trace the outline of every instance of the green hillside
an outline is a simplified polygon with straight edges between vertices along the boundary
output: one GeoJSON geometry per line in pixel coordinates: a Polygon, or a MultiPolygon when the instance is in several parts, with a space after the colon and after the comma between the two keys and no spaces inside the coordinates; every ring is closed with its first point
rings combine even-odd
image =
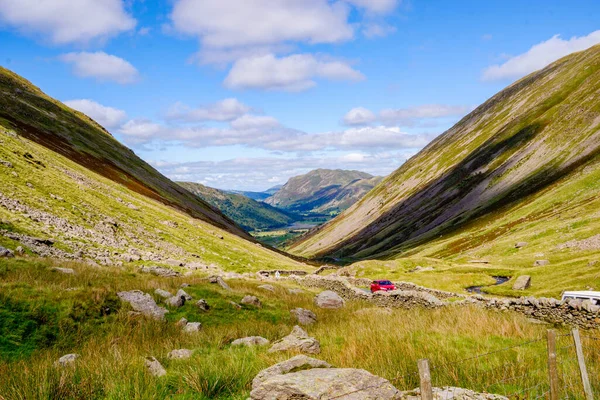
{"type": "Polygon", "coordinates": [[[362,197],[382,179],[360,171],[335,170],[317,169],[306,174],[291,178],[283,187],[272,196],[265,200],[265,202],[276,207],[294,212],[306,214],[336,214],[348,208],[362,197]]]}
{"type": "MultiPolygon", "coordinates": [[[[480,277],[496,274],[515,275],[526,273],[537,276],[530,291],[542,293],[563,288],[600,287],[600,265],[594,263],[600,254],[597,235],[600,230],[599,208],[600,148],[600,46],[570,55],[510,86],[487,101],[398,169],[353,207],[294,246],[291,251],[304,256],[389,260],[381,263],[404,275],[411,267],[402,261],[427,256],[446,262],[445,277],[454,273],[461,286],[469,285],[462,273],[480,273],[480,277]],[[469,260],[483,258],[490,264],[468,264],[469,260]],[[534,267],[534,260],[549,260],[548,265],[534,267]],[[516,249],[515,242],[527,242],[526,246],[516,249]]],[[[423,281],[429,276],[433,285],[442,283],[441,273],[424,273],[413,278],[423,281]]]]}
{"type": "Polygon", "coordinates": [[[242,227],[248,231],[266,230],[279,228],[287,226],[295,222],[298,218],[291,214],[275,208],[265,203],[254,200],[241,194],[232,193],[208,187],[201,184],[190,182],[178,182],[181,186],[198,196],[205,201],[218,209],[242,227]]]}
{"type": "Polygon", "coordinates": [[[240,228],[217,210],[157,172],[90,119],[50,98],[21,78],[6,70],[0,70],[0,220],[0,245],[13,250],[22,245],[25,254],[111,265],[162,265],[181,270],[202,270],[218,268],[242,272],[270,268],[298,268],[299,263],[260,246],[240,228]]]}

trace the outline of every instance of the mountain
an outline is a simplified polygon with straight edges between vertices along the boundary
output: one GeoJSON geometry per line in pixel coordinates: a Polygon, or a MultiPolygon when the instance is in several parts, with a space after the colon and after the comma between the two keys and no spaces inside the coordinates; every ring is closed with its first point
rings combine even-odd
{"type": "Polygon", "coordinates": [[[88,117],[47,96],[27,81],[6,69],[0,69],[0,222],[0,246],[15,250],[20,246],[25,254],[72,260],[83,260],[106,265],[144,265],[187,266],[191,268],[206,268],[210,265],[228,270],[251,271],[266,268],[297,268],[300,264],[260,245],[236,224],[216,209],[162,175],[113,138],[109,133],[88,117]]]}
{"type": "Polygon", "coordinates": [[[274,229],[287,226],[295,222],[297,218],[290,214],[262,202],[256,201],[241,194],[233,193],[228,192],[208,187],[201,184],[189,182],[178,182],[181,186],[198,196],[202,199],[220,210],[246,230],[251,231],[274,229]]]}
{"type": "Polygon", "coordinates": [[[596,235],[600,228],[597,211],[600,206],[597,183],[600,176],[600,45],[588,50],[570,55],[514,83],[481,105],[404,164],[347,211],[293,245],[291,251],[305,256],[342,258],[352,260],[369,258],[386,259],[414,254],[432,257],[443,257],[465,261],[469,257],[488,257],[501,265],[533,263],[532,257],[562,257],[566,251],[595,255],[600,249],[596,235]],[[513,246],[516,241],[529,242],[522,252],[513,246]]]}
{"type": "Polygon", "coordinates": [[[337,170],[317,169],[306,174],[291,178],[283,187],[272,196],[264,201],[275,207],[299,213],[322,214],[336,214],[352,205],[377,184],[382,178],[358,171],[337,170]]]}
{"type": "Polygon", "coordinates": [[[263,192],[245,191],[229,190],[225,192],[231,193],[240,194],[251,199],[258,201],[263,201],[270,197],[279,191],[283,185],[278,185],[270,188],[263,192]]]}

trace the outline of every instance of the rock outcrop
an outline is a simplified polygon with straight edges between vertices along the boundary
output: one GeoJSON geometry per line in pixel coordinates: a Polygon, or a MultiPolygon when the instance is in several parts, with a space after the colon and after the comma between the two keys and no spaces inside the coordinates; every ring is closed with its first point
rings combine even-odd
{"type": "Polygon", "coordinates": [[[267,345],[271,342],[267,339],[259,336],[249,336],[251,337],[247,337],[234,340],[231,344],[233,346],[248,346],[246,347],[261,346],[267,345]]]}
{"type": "Polygon", "coordinates": [[[268,352],[273,352],[294,350],[310,354],[316,354],[320,353],[320,342],[314,338],[309,336],[307,332],[300,328],[302,327],[295,325],[291,333],[287,336],[274,343],[268,352]]]}
{"type": "MultiPolygon", "coordinates": [[[[508,400],[508,398],[504,396],[486,393],[479,393],[466,389],[454,387],[448,387],[438,388],[434,387],[432,390],[434,400],[508,400]]],[[[420,389],[416,389],[411,391],[400,392],[398,400],[421,400],[420,389]]]]}
{"type": "Polygon", "coordinates": [[[304,370],[314,368],[331,368],[331,365],[324,361],[313,358],[303,355],[299,355],[285,361],[278,363],[259,372],[253,380],[252,385],[253,389],[258,387],[259,384],[272,377],[278,375],[286,374],[292,371],[304,370]]]}
{"type": "Polygon", "coordinates": [[[262,305],[261,301],[255,296],[248,295],[243,297],[241,301],[242,304],[249,305],[260,308],[262,305]]]}
{"type": "Polygon", "coordinates": [[[343,307],[345,303],[344,299],[339,296],[335,291],[327,290],[322,292],[315,297],[315,303],[319,308],[335,309],[343,307]]]}
{"type": "Polygon", "coordinates": [[[146,316],[160,320],[164,320],[164,315],[169,312],[164,308],[158,306],[152,296],[141,291],[137,290],[118,292],[117,295],[121,300],[129,303],[135,311],[139,312],[146,316]]]}

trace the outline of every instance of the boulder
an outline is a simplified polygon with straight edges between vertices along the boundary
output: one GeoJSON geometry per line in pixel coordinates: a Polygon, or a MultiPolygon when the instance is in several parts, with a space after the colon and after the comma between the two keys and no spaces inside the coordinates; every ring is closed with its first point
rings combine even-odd
{"type": "Polygon", "coordinates": [[[196,301],[196,306],[202,311],[209,311],[210,307],[206,301],[207,300],[202,299],[197,302],[196,301]]]}
{"type": "MultiPolygon", "coordinates": [[[[454,387],[446,387],[440,388],[434,387],[432,390],[434,400],[508,400],[508,398],[504,396],[494,394],[473,392],[475,391],[454,387]]],[[[411,391],[400,392],[397,398],[400,400],[421,400],[420,389],[416,389],[411,391]]]]}
{"type": "Polygon", "coordinates": [[[230,291],[231,291],[231,289],[228,284],[224,281],[222,277],[218,276],[213,276],[209,277],[209,282],[214,284],[218,284],[219,286],[225,290],[230,291]]]}
{"type": "Polygon", "coordinates": [[[315,313],[309,310],[301,308],[297,308],[290,311],[290,312],[297,320],[299,324],[304,325],[309,325],[314,323],[317,321],[317,317],[315,313]]]}
{"type": "Polygon", "coordinates": [[[192,350],[186,349],[176,349],[168,353],[167,357],[170,359],[186,359],[190,358],[193,352],[192,350]]]}
{"type": "Polygon", "coordinates": [[[184,317],[182,317],[176,324],[176,326],[180,327],[184,327],[188,324],[188,320],[184,317]]]}
{"type": "Polygon", "coordinates": [[[10,250],[1,246],[0,247],[0,258],[9,258],[14,257],[14,255],[13,251],[10,250]]]}
{"type": "Polygon", "coordinates": [[[545,266],[550,264],[549,260],[537,260],[534,262],[534,266],[545,266]]]}
{"type": "Polygon", "coordinates": [[[76,360],[76,359],[80,357],[78,354],[68,354],[59,358],[54,364],[62,367],[66,367],[74,364],[76,360]]]}
{"type": "Polygon", "coordinates": [[[135,311],[139,312],[146,316],[154,318],[158,320],[164,320],[164,315],[169,312],[164,308],[157,305],[152,296],[136,289],[131,291],[121,292],[116,293],[121,300],[129,303],[135,311]]]}
{"type": "Polygon", "coordinates": [[[513,285],[513,290],[525,290],[529,288],[531,284],[531,277],[527,275],[523,275],[518,277],[517,277],[513,285]]]}
{"type": "Polygon", "coordinates": [[[258,384],[251,392],[251,399],[256,400],[317,399],[330,399],[349,400],[353,399],[372,400],[391,400],[397,398],[399,391],[387,380],[360,369],[342,368],[315,368],[286,374],[273,376],[258,384]]]}
{"type": "Polygon", "coordinates": [[[145,362],[146,367],[151,374],[156,377],[161,377],[167,374],[167,372],[161,364],[156,358],[152,357],[146,357],[145,362]]]}
{"type": "Polygon", "coordinates": [[[165,302],[168,306],[177,308],[181,307],[185,304],[186,300],[184,296],[176,295],[165,300],[165,302]]]}
{"type": "Polygon", "coordinates": [[[201,329],[201,323],[199,322],[189,322],[184,326],[183,331],[183,332],[188,333],[195,333],[200,331],[201,329]]]}
{"type": "Polygon", "coordinates": [[[260,301],[256,296],[246,295],[241,301],[242,304],[249,305],[257,307],[262,307],[262,305],[260,301]]]}
{"type": "Polygon", "coordinates": [[[192,301],[192,296],[187,293],[182,289],[179,289],[175,296],[179,296],[184,298],[187,301],[192,301]]]}
{"type": "Polygon", "coordinates": [[[50,270],[64,274],[75,274],[75,272],[73,269],[69,268],[54,267],[50,270]]]}
{"type": "Polygon", "coordinates": [[[249,336],[251,337],[247,337],[234,340],[231,344],[233,346],[242,346],[242,345],[250,347],[255,346],[261,346],[269,344],[271,342],[267,339],[259,336],[249,336]]]}
{"type": "Polygon", "coordinates": [[[24,255],[25,253],[25,251],[23,247],[22,246],[18,246],[15,250],[16,253],[20,255],[24,255]]]}
{"type": "Polygon", "coordinates": [[[271,292],[275,292],[275,288],[271,285],[267,284],[263,285],[258,286],[259,290],[260,289],[266,290],[271,292]]]}
{"type": "Polygon", "coordinates": [[[156,289],[154,292],[155,294],[164,299],[168,299],[173,296],[171,293],[165,290],[161,289],[156,289]]]}
{"type": "Polygon", "coordinates": [[[321,308],[334,309],[340,308],[344,306],[345,302],[337,293],[330,290],[326,290],[317,295],[314,300],[316,305],[321,308]]]}
{"type": "Polygon", "coordinates": [[[272,377],[278,375],[286,374],[292,371],[304,370],[314,368],[331,368],[331,365],[323,361],[303,355],[298,355],[285,361],[278,363],[259,372],[253,380],[252,385],[253,389],[257,388],[259,384],[272,377]]]}
{"type": "Polygon", "coordinates": [[[528,243],[526,242],[518,242],[515,244],[515,248],[520,249],[518,248],[522,248],[528,245],[528,243]]]}
{"type": "Polygon", "coordinates": [[[180,275],[180,273],[167,268],[155,266],[152,266],[148,267],[143,267],[138,270],[142,273],[149,273],[157,276],[166,277],[176,277],[180,275]]]}
{"type": "Polygon", "coordinates": [[[309,336],[307,332],[300,328],[302,327],[295,325],[291,333],[287,336],[274,343],[268,352],[273,352],[294,350],[311,354],[316,354],[320,353],[320,342],[314,338],[309,336]]]}
{"type": "Polygon", "coordinates": [[[288,289],[288,291],[290,294],[299,294],[304,293],[304,290],[297,288],[292,288],[288,289]]]}
{"type": "Polygon", "coordinates": [[[229,301],[229,305],[230,303],[234,308],[238,309],[242,309],[242,306],[239,304],[232,301],[229,301]]]}

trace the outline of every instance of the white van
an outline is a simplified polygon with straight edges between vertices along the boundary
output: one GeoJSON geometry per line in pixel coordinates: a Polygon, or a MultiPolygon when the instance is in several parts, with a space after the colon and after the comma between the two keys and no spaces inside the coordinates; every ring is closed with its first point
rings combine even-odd
{"type": "Polygon", "coordinates": [[[600,305],[600,291],[565,291],[562,295],[562,300],[569,299],[589,300],[592,304],[596,305],[600,305]]]}

